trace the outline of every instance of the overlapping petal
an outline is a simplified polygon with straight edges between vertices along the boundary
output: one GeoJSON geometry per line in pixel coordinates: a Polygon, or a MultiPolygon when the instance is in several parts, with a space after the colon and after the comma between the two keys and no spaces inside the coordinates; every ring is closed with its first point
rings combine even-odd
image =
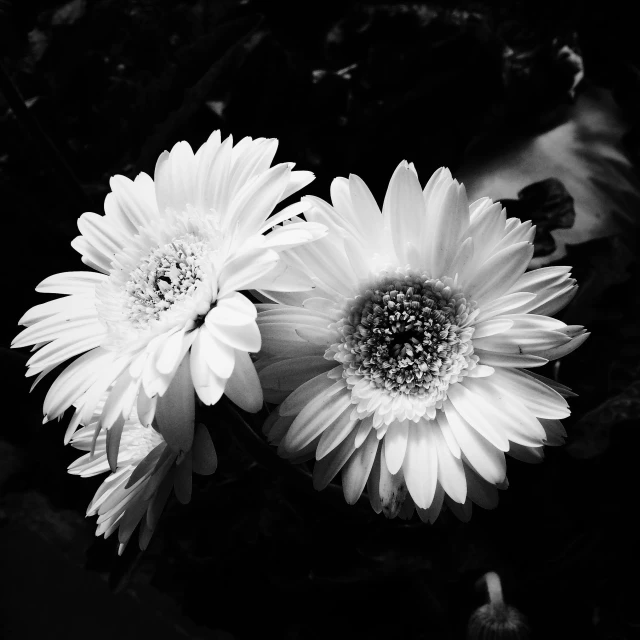
{"type": "Polygon", "coordinates": [[[207,429],[201,423],[195,427],[195,445],[192,451],[181,457],[169,446],[161,434],[151,427],[141,425],[135,409],[121,427],[117,465],[110,464],[109,442],[112,429],[103,431],[95,438],[95,427],[101,416],[102,401],[88,425],[78,430],[71,439],[72,446],[86,453],[71,464],[68,469],[69,473],[85,477],[90,477],[112,471],[98,489],[87,511],[88,516],[98,515],[96,535],[104,535],[106,539],[118,529],[119,555],[123,552],[136,526],[140,523],[139,536],[140,548],[145,549],[152,536],[165,503],[173,488],[180,501],[189,501],[192,471],[202,475],[209,475],[215,471],[217,464],[216,452],[207,429]]]}

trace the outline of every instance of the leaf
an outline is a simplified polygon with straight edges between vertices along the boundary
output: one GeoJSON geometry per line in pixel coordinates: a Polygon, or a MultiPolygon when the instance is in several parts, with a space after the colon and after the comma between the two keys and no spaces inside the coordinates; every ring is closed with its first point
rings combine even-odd
{"type": "Polygon", "coordinates": [[[550,254],[533,258],[531,266],[535,268],[557,261],[566,256],[566,244],[578,245],[591,240],[627,233],[631,225],[637,225],[640,209],[640,184],[622,147],[621,139],[627,128],[609,90],[591,87],[581,93],[575,104],[569,108],[564,123],[540,135],[521,137],[514,142],[506,130],[488,134],[468,149],[466,160],[456,176],[466,186],[470,201],[486,195],[494,200],[515,199],[519,191],[532,183],[552,178],[560,180],[574,201],[575,221],[572,227],[551,230],[557,248],[550,254]]]}
{"type": "Polygon", "coordinates": [[[559,228],[565,229],[573,226],[575,219],[574,200],[560,181],[554,177],[532,184],[518,191],[518,200],[504,199],[500,203],[506,208],[508,216],[531,221],[536,225],[535,247],[534,256],[547,256],[555,250],[556,244],[550,232],[559,228]]]}

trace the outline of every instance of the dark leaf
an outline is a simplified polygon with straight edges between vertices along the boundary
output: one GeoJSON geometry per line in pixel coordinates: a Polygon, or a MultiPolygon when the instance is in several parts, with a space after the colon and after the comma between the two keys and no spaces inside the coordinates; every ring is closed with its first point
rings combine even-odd
{"type": "Polygon", "coordinates": [[[555,250],[556,244],[549,231],[560,228],[571,228],[575,220],[574,200],[560,181],[554,178],[551,178],[531,184],[518,192],[518,200],[505,199],[501,200],[502,205],[507,208],[507,216],[532,221],[536,226],[535,249],[534,256],[550,255],[555,250]]]}

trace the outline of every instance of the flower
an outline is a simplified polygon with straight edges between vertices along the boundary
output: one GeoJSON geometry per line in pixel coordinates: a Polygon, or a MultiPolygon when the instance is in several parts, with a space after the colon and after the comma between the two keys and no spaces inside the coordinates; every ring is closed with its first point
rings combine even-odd
{"type": "Polygon", "coordinates": [[[508,218],[500,204],[483,197],[469,205],[463,188],[444,167],[436,172],[422,191],[414,166],[403,161],[392,176],[381,213],[369,189],[359,177],[337,178],[330,187],[333,206],[311,196],[307,219],[327,225],[328,236],[312,244],[283,252],[283,261],[306,272],[316,286],[312,292],[283,293],[264,291],[257,321],[264,340],[257,365],[267,401],[282,403],[264,425],[270,442],[279,445],[279,453],[295,462],[315,456],[314,486],[322,490],[341,469],[344,494],[348,503],[356,503],[366,483],[373,508],[391,517],[410,515],[415,505],[422,520],[435,520],[444,500],[464,519],[470,516],[471,501],[486,507],[496,506],[497,487],[506,488],[505,453],[530,462],[542,459],[542,444],[559,445],[565,433],[559,419],[568,416],[567,388],[526,370],[572,352],[588,337],[583,328],[548,317],[566,304],[577,290],[568,268],[552,267],[524,273],[532,255],[534,230],[530,223],[508,218]]]}
{"type": "Polygon", "coordinates": [[[61,363],[79,355],[55,380],[44,401],[45,422],[59,416],[74,403],[76,409],[65,438],[67,442],[79,424],[88,424],[102,395],[108,393],[96,429],[109,429],[112,446],[106,449],[112,471],[117,468],[118,445],[126,422],[135,407],[140,422],[147,427],[156,419],[162,437],[176,454],[190,450],[194,435],[195,392],[205,405],[215,404],[223,393],[243,409],[256,412],[262,405],[262,392],[249,352],[258,352],[261,344],[254,305],[238,290],[260,285],[286,289],[310,286],[278,262],[280,248],[310,241],[325,233],[321,226],[300,221],[278,225],[308,208],[306,203],[295,203],[269,218],[278,203],[314,179],[310,172],[292,171],[293,165],[285,163],[269,168],[277,147],[277,140],[244,138],[234,147],[231,136],[222,141],[217,130],[195,154],[185,141],[159,157],[153,180],[143,172],[133,181],[118,175],[110,180],[111,190],[105,200],[105,216],[85,212],[77,222],[81,233],[71,244],[94,271],[65,272],[45,279],[36,290],[65,296],[31,308],[19,322],[28,327],[15,338],[12,347],[33,345],[37,351],[28,362],[28,376],[38,375],[36,382],[61,363]]]}
{"type": "MultiPolygon", "coordinates": [[[[119,555],[123,552],[136,526],[140,523],[139,540],[141,549],[145,549],[154,531],[161,513],[173,487],[179,501],[184,504],[189,502],[191,495],[191,471],[204,475],[212,474],[216,470],[217,460],[215,450],[207,429],[201,424],[196,425],[193,449],[181,457],[168,446],[161,434],[151,427],[145,427],[138,419],[134,408],[130,417],[125,421],[122,432],[117,467],[101,484],[87,510],[87,516],[98,515],[98,526],[95,535],[104,535],[106,539],[119,528],[119,555]]],[[[109,430],[102,430],[95,436],[104,402],[100,402],[90,424],[78,430],[71,439],[72,447],[89,452],[76,460],[68,468],[69,473],[87,478],[110,471],[108,451],[110,441],[109,430]]]]}

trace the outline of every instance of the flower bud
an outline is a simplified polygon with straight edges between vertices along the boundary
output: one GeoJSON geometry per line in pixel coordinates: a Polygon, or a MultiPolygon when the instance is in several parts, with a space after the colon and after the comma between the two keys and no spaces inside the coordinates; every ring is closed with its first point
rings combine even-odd
{"type": "Polygon", "coordinates": [[[486,584],[489,596],[489,603],[477,608],[470,618],[467,629],[466,640],[528,640],[531,636],[531,632],[525,617],[514,607],[506,605],[503,599],[500,577],[495,572],[489,572],[482,578],[486,584]]]}

